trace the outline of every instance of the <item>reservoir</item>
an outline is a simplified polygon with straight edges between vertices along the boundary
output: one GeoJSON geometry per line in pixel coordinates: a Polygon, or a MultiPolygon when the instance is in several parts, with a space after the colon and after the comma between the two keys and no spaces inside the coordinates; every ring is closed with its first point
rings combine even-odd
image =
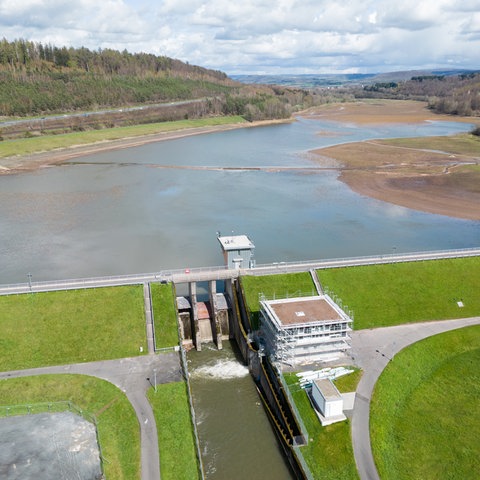
{"type": "Polygon", "coordinates": [[[374,138],[450,134],[471,129],[469,125],[452,122],[432,122],[414,125],[387,125],[375,128],[300,118],[294,123],[255,128],[247,128],[156,143],[84,157],[28,173],[0,177],[0,283],[28,282],[27,274],[31,273],[33,281],[151,272],[171,269],[221,265],[223,261],[216,237],[217,230],[223,234],[248,234],[256,246],[256,263],[308,260],[399,252],[459,248],[477,246],[480,236],[480,223],[418,212],[359,195],[337,180],[337,171],[320,168],[308,151],[323,146],[374,138]],[[274,167],[305,167],[306,170],[281,170],[274,167]]]}

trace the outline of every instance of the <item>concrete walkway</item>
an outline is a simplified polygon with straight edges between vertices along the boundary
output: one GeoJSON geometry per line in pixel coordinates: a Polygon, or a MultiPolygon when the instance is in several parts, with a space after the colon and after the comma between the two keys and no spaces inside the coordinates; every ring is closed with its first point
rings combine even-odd
{"type": "Polygon", "coordinates": [[[480,324],[480,317],[471,318],[419,323],[389,327],[355,331],[352,334],[352,348],[350,354],[355,364],[362,368],[364,372],[356,391],[356,396],[352,419],[352,438],[354,454],[358,472],[361,480],[380,480],[375,464],[371,448],[369,425],[370,403],[375,384],[386,365],[393,359],[394,355],[406,347],[418,341],[433,335],[468,326],[480,324]]]}
{"type": "Polygon", "coordinates": [[[134,408],[140,426],[141,444],[141,480],[160,480],[160,474],[158,440],[156,425],[152,409],[146,395],[147,390],[154,385],[155,377],[158,384],[179,381],[182,377],[179,355],[178,353],[165,353],[157,355],[148,355],[125,359],[47,367],[6,372],[0,372],[0,379],[48,374],[81,374],[93,376],[106,380],[115,385],[123,391],[134,408]]]}

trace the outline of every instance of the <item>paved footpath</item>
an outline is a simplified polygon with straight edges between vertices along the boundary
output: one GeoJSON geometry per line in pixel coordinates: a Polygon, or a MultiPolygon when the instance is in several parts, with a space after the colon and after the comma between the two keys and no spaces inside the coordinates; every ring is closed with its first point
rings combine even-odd
{"type": "Polygon", "coordinates": [[[136,413],[140,427],[141,441],[141,480],[160,480],[160,474],[158,440],[156,425],[152,409],[146,395],[147,390],[154,385],[155,377],[158,384],[181,380],[182,376],[180,362],[178,353],[165,353],[156,355],[146,355],[137,357],[114,360],[30,369],[5,372],[0,372],[0,379],[47,374],[83,374],[97,377],[108,381],[115,385],[123,391],[132,405],[136,413]]]}
{"type": "Polygon", "coordinates": [[[352,420],[352,438],[354,454],[358,472],[361,480],[380,480],[374,461],[371,447],[369,425],[370,401],[375,384],[383,370],[396,353],[415,342],[433,335],[468,326],[480,324],[480,317],[471,318],[419,323],[390,327],[353,331],[352,336],[352,348],[350,353],[355,364],[362,368],[364,372],[357,388],[352,420]]]}

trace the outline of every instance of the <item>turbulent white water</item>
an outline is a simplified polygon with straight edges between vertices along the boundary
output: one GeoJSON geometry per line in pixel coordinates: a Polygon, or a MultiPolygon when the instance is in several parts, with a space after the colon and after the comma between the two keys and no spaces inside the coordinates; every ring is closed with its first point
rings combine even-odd
{"type": "Polygon", "coordinates": [[[224,359],[198,367],[191,371],[191,376],[197,378],[203,378],[219,380],[232,379],[246,377],[249,373],[248,368],[237,361],[229,359],[225,360],[224,359]]]}

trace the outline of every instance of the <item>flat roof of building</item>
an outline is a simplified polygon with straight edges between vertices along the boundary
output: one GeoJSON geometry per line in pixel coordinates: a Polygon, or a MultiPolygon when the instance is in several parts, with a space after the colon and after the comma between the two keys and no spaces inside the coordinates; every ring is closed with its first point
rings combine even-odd
{"type": "Polygon", "coordinates": [[[255,248],[254,244],[251,241],[246,235],[238,235],[236,236],[221,236],[217,237],[221,245],[223,250],[227,251],[232,250],[242,250],[251,249],[255,248]]]}
{"type": "Polygon", "coordinates": [[[338,390],[335,386],[330,379],[326,378],[324,379],[318,379],[313,382],[326,400],[337,400],[342,398],[338,390]]]}
{"type": "Polygon", "coordinates": [[[327,299],[325,296],[310,297],[267,301],[266,302],[274,313],[280,323],[284,326],[317,322],[329,321],[330,320],[335,321],[343,318],[341,315],[327,299]]]}

